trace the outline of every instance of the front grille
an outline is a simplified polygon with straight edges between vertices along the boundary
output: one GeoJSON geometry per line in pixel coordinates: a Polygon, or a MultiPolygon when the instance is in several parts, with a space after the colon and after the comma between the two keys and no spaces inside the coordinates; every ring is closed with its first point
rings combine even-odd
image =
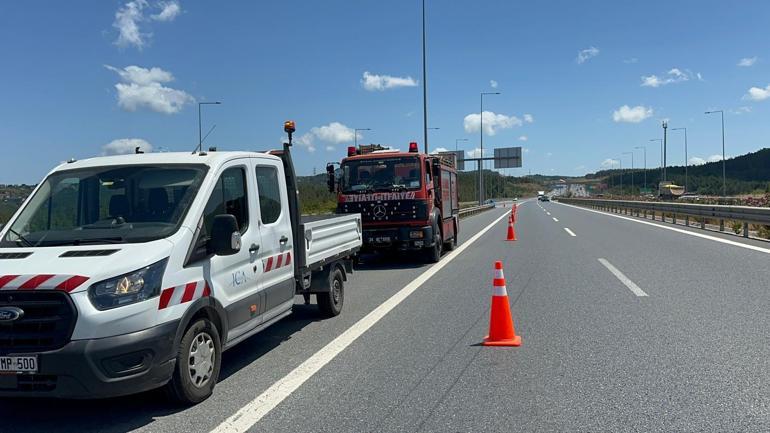
{"type": "Polygon", "coordinates": [[[21,309],[25,312],[22,317],[10,322],[0,322],[0,355],[11,353],[33,353],[57,349],[63,347],[70,339],[76,319],[76,310],[69,296],[65,292],[49,290],[37,291],[0,291],[0,307],[13,306],[21,309]]]}
{"type": "Polygon", "coordinates": [[[361,213],[363,222],[397,222],[424,221],[428,219],[426,202],[419,200],[396,200],[392,201],[347,202],[338,204],[337,213],[361,213]]]}

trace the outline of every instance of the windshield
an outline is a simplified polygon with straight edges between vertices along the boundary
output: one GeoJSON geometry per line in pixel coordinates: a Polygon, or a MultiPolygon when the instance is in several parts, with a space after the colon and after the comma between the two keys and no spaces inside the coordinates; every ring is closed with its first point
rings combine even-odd
{"type": "Polygon", "coordinates": [[[176,231],[196,194],[207,168],[202,165],[166,165],[103,167],[57,172],[49,176],[31,198],[27,205],[10,227],[0,243],[0,247],[24,247],[141,242],[164,238],[176,231]]]}
{"type": "Polygon", "coordinates": [[[347,161],[342,164],[342,175],[341,188],[343,193],[410,190],[419,189],[421,185],[421,174],[419,158],[413,157],[395,157],[380,159],[366,159],[347,161]]]}

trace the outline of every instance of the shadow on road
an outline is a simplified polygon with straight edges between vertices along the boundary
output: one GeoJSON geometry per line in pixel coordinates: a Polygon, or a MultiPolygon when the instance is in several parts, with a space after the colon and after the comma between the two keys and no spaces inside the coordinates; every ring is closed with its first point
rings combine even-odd
{"type": "MultiPolygon", "coordinates": [[[[0,433],[11,432],[40,433],[63,432],[100,432],[113,433],[129,431],[145,427],[150,431],[155,431],[151,425],[158,418],[184,411],[189,408],[169,400],[161,389],[136,395],[98,400],[69,400],[47,399],[13,398],[0,399],[0,433]]],[[[222,381],[286,341],[309,324],[323,319],[319,313],[316,304],[310,305],[295,305],[293,314],[224,353],[219,381],[222,381]]],[[[212,398],[216,398],[216,391],[212,398]]]]}

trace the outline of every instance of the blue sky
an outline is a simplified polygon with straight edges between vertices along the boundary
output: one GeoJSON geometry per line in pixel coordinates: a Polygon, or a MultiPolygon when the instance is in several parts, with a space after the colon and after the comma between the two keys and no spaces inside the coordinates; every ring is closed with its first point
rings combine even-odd
{"type": "MultiPolygon", "coordinates": [[[[204,107],[204,131],[217,124],[206,143],[224,149],[268,149],[279,144],[283,119],[297,120],[299,142],[295,157],[300,175],[322,170],[326,162],[340,159],[353,137],[351,128],[371,128],[359,140],[405,148],[410,140],[423,141],[419,0],[234,2],[133,0],[52,2],[34,1],[0,3],[0,56],[4,68],[0,81],[0,145],[5,163],[0,183],[34,183],[61,160],[93,156],[146,142],[156,150],[191,150],[198,141],[196,101],[222,100],[222,106],[204,107]]],[[[493,125],[485,139],[485,148],[524,146],[524,167],[508,174],[534,173],[576,175],[595,170],[637,146],[647,145],[648,166],[658,166],[659,149],[650,139],[661,136],[660,120],[669,119],[670,127],[687,127],[691,156],[705,160],[721,153],[719,117],[703,115],[706,109],[725,109],[728,157],[770,146],[770,32],[767,25],[770,1],[605,2],[601,1],[428,1],[428,66],[429,126],[441,128],[430,132],[430,148],[454,148],[456,138],[466,151],[478,147],[479,91],[499,91],[502,95],[485,97],[485,125],[493,125]]],[[[684,164],[682,135],[670,133],[669,161],[684,164]]],[[[636,166],[642,165],[642,151],[636,150],[636,166]]]]}

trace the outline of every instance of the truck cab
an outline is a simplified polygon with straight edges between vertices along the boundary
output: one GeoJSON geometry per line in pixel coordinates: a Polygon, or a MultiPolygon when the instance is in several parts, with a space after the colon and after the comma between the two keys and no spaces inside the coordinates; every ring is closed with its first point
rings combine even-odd
{"type": "Polygon", "coordinates": [[[339,170],[335,171],[333,166],[328,167],[330,191],[337,192],[338,201],[337,214],[361,213],[363,222],[364,246],[365,250],[415,250],[424,252],[427,259],[433,263],[439,260],[443,249],[451,249],[456,245],[459,228],[459,194],[454,160],[449,155],[430,155],[418,152],[417,143],[411,142],[408,153],[375,145],[366,145],[348,148],[348,157],[342,160],[339,170]]]}
{"type": "Polygon", "coordinates": [[[288,143],[280,152],[210,152],[141,154],[103,157],[63,163],[47,175],[0,233],[0,396],[25,396],[95,398],[123,395],[165,386],[172,396],[185,403],[197,403],[212,394],[220,368],[222,352],[291,313],[295,294],[316,294],[320,310],[327,316],[338,315],[342,307],[343,283],[352,270],[351,261],[361,245],[361,217],[354,214],[315,221],[302,221],[288,143]]]}

